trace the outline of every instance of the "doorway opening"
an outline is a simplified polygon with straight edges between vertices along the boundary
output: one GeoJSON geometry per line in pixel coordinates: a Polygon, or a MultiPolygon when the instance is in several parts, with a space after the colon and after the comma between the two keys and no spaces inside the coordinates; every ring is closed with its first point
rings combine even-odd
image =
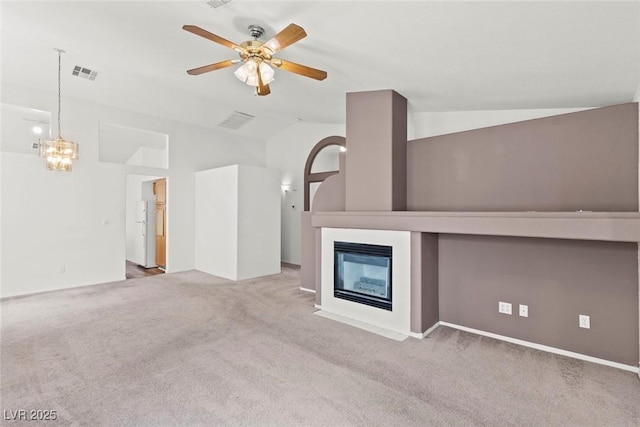
{"type": "Polygon", "coordinates": [[[130,279],[146,277],[165,273],[165,271],[161,269],[157,268],[146,268],[142,267],[135,263],[127,260],[126,263],[126,280],[130,279]]]}
{"type": "Polygon", "coordinates": [[[167,179],[169,163],[169,134],[112,123],[101,122],[99,126],[99,162],[125,164],[126,177],[125,200],[125,259],[123,263],[126,278],[142,277],[154,274],[162,274],[167,268],[167,255],[168,245],[167,238],[168,214],[167,179]]]}
{"type": "Polygon", "coordinates": [[[136,278],[159,274],[163,274],[166,270],[167,237],[167,177],[158,176],[127,174],[126,179],[126,217],[125,222],[126,244],[126,264],[125,275],[126,279],[136,278]]]}

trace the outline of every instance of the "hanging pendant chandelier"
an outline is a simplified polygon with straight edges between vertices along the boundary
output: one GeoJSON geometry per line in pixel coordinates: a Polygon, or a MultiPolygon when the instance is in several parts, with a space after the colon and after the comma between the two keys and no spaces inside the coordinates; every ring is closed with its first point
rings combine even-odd
{"type": "Polygon", "coordinates": [[[58,134],[57,138],[40,142],[40,156],[46,157],[46,166],[48,170],[63,171],[67,172],[72,170],[72,161],[78,158],[78,145],[74,142],[64,140],[61,135],[61,54],[65,51],[57,48],[58,54],[58,113],[57,118],[58,130],[58,134]]]}

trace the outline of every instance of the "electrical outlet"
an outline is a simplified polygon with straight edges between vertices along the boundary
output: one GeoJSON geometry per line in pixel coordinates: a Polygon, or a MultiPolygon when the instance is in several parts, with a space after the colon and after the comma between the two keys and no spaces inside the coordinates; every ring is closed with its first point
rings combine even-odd
{"type": "Polygon", "coordinates": [[[66,269],[65,265],[61,265],[59,268],[59,273],[65,273],[66,269]]]}
{"type": "Polygon", "coordinates": [[[590,329],[590,316],[586,315],[579,315],[579,324],[580,328],[583,328],[590,329]]]}
{"type": "Polygon", "coordinates": [[[501,313],[511,315],[512,313],[512,305],[511,303],[503,302],[499,302],[499,313],[501,313]]]}
{"type": "Polygon", "coordinates": [[[520,304],[519,307],[519,316],[524,317],[528,317],[528,306],[526,305],[520,304]]]}

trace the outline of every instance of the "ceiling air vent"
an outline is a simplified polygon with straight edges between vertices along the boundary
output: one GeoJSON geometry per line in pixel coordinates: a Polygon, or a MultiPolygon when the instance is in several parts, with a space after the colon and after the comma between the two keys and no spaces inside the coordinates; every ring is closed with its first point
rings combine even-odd
{"type": "Polygon", "coordinates": [[[245,113],[235,111],[229,116],[225,120],[218,124],[218,127],[221,127],[231,129],[238,129],[243,126],[255,117],[245,113]]]}
{"type": "Polygon", "coordinates": [[[213,8],[217,8],[223,6],[231,1],[232,0],[210,0],[206,2],[209,6],[213,8]]]}
{"type": "Polygon", "coordinates": [[[72,72],[72,75],[80,77],[93,81],[95,80],[97,76],[97,72],[80,66],[75,66],[72,72]]]}

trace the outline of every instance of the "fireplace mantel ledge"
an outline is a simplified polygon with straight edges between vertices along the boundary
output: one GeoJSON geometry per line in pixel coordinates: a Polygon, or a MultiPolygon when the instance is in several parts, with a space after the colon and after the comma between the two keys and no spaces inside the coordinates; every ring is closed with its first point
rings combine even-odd
{"type": "Polygon", "coordinates": [[[529,237],[629,242],[640,242],[640,212],[592,212],[588,211],[568,212],[449,212],[427,211],[397,211],[389,212],[373,211],[369,212],[350,211],[346,212],[312,212],[312,226],[318,228],[326,227],[334,228],[371,229],[459,234],[529,237]]]}

